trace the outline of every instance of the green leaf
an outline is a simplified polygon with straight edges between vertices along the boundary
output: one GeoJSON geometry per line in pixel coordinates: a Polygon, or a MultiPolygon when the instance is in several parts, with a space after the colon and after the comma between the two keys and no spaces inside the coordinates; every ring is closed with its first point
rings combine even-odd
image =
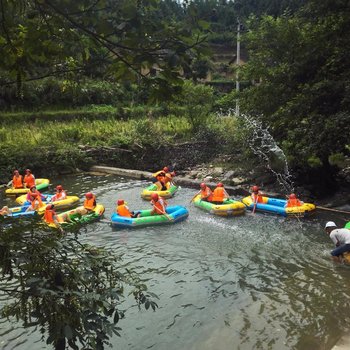
{"type": "Polygon", "coordinates": [[[114,315],[113,322],[115,324],[117,324],[118,323],[120,318],[118,310],[116,310],[114,315]]]}

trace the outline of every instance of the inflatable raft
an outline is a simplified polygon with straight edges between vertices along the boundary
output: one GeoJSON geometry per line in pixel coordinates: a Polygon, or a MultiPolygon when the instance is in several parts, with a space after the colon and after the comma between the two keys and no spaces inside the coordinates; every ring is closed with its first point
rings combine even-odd
{"type": "Polygon", "coordinates": [[[152,184],[142,191],[141,196],[143,199],[150,200],[151,198],[152,193],[156,193],[163,198],[169,198],[173,197],[176,192],[177,192],[178,188],[177,186],[173,185],[170,186],[169,189],[162,191],[158,191],[156,185],[152,184]]]}
{"type": "Polygon", "coordinates": [[[207,211],[213,214],[221,216],[232,216],[244,214],[245,210],[245,205],[241,202],[230,199],[223,202],[223,204],[217,205],[219,204],[214,204],[210,202],[202,200],[201,199],[200,195],[199,195],[194,198],[193,202],[195,206],[199,208],[207,211]]]}
{"type": "Polygon", "coordinates": [[[4,215],[3,217],[5,218],[10,217],[14,218],[21,217],[25,217],[34,216],[38,215],[37,211],[32,211],[34,210],[28,211],[27,212],[28,206],[20,206],[22,207],[17,207],[9,208],[9,209],[11,213],[10,215],[4,215]]]}
{"type": "Polygon", "coordinates": [[[166,208],[166,212],[168,215],[168,217],[164,215],[151,215],[151,210],[143,210],[137,211],[140,213],[140,217],[136,218],[130,218],[121,216],[116,213],[112,214],[111,218],[112,226],[122,228],[134,228],[148,226],[164,224],[171,224],[179,222],[185,220],[189,215],[188,211],[185,207],[181,206],[170,206],[166,208]]]}
{"type": "MultiPolygon", "coordinates": [[[[309,215],[315,211],[315,205],[310,203],[304,203],[303,205],[299,206],[285,208],[287,200],[275,198],[263,197],[263,203],[256,203],[256,211],[271,213],[289,217],[290,216],[305,217],[309,215]]],[[[249,196],[242,199],[242,202],[246,205],[249,210],[253,210],[254,206],[253,199],[249,196]]]]}
{"type": "MultiPolygon", "coordinates": [[[[44,190],[48,188],[50,183],[49,179],[36,179],[35,182],[37,190],[42,191],[40,190],[44,190]]],[[[5,191],[6,195],[22,195],[27,193],[28,191],[29,193],[29,188],[21,188],[17,189],[11,188],[5,191]]]]}
{"type": "MultiPolygon", "coordinates": [[[[74,226],[75,225],[80,224],[84,224],[92,222],[100,219],[102,216],[105,210],[104,206],[101,204],[97,204],[94,210],[90,213],[84,215],[80,215],[77,211],[78,208],[58,214],[57,215],[58,220],[60,224],[64,227],[74,226]],[[68,215],[71,220],[72,221],[66,221],[65,219],[67,215],[68,215]]],[[[52,223],[47,225],[53,228],[57,228],[56,224],[52,223]]]]}
{"type": "MultiPolygon", "coordinates": [[[[51,203],[51,198],[55,195],[47,194],[43,194],[46,198],[47,199],[41,201],[45,204],[50,204],[48,203],[54,204],[55,208],[55,210],[59,210],[66,209],[73,207],[79,203],[79,197],[75,196],[67,196],[65,199],[52,202],[51,203]]],[[[30,204],[27,200],[26,195],[23,195],[16,198],[16,202],[21,205],[30,205],[30,204]]],[[[42,207],[41,212],[38,213],[43,214],[45,207],[42,207]]]]}

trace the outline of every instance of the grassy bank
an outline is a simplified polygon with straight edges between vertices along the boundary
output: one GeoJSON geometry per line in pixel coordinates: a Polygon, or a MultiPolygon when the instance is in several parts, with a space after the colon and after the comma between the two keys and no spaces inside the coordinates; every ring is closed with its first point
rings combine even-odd
{"type": "MultiPolygon", "coordinates": [[[[49,176],[53,173],[60,172],[68,172],[78,168],[86,169],[95,162],[82,150],[91,147],[118,147],[124,149],[132,149],[136,147],[144,149],[164,147],[166,153],[166,146],[188,141],[215,138],[221,136],[220,142],[231,140],[235,129],[235,124],[233,120],[219,118],[214,116],[208,117],[207,122],[200,131],[194,132],[189,120],[183,116],[142,117],[137,119],[122,119],[110,116],[104,118],[99,115],[95,118],[75,118],[76,111],[55,111],[55,117],[63,113],[68,117],[61,119],[56,117],[52,120],[48,119],[46,113],[38,114],[33,114],[35,121],[31,123],[21,122],[21,117],[26,118],[23,114],[11,122],[0,125],[0,141],[2,146],[0,152],[1,159],[0,168],[0,178],[2,182],[7,182],[14,168],[22,169],[27,167],[37,169],[36,174],[42,176],[49,176]]],[[[9,113],[6,117],[10,120],[13,115],[9,113]]]]}

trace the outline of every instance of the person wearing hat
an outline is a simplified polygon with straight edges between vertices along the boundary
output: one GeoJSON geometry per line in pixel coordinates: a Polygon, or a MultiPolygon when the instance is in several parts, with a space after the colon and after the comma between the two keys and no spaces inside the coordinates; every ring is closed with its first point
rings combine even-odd
{"type": "Polygon", "coordinates": [[[151,196],[151,202],[150,202],[153,207],[151,213],[151,215],[167,215],[166,212],[166,210],[167,202],[156,193],[152,193],[151,196]]]}
{"type": "Polygon", "coordinates": [[[30,169],[26,169],[25,172],[24,180],[23,181],[26,188],[32,188],[30,187],[35,186],[35,178],[30,169]]]}
{"type": "Polygon", "coordinates": [[[85,215],[93,212],[97,204],[96,201],[96,196],[91,192],[89,192],[85,194],[85,198],[83,206],[76,208],[76,212],[81,215],[85,215]]]}
{"type": "Polygon", "coordinates": [[[222,182],[218,183],[216,188],[213,191],[212,198],[211,202],[214,204],[218,204],[219,205],[224,203],[222,202],[226,199],[229,199],[229,196],[225,189],[223,184],[221,183],[222,182]]]}
{"type": "Polygon", "coordinates": [[[12,187],[15,189],[23,188],[24,187],[23,180],[23,176],[19,174],[19,172],[18,170],[14,170],[13,177],[11,183],[12,183],[12,187]]]}
{"type": "Polygon", "coordinates": [[[140,212],[138,212],[130,211],[125,202],[123,199],[119,199],[117,202],[116,213],[121,216],[126,217],[132,218],[136,218],[140,216],[140,212]]]}
{"type": "Polygon", "coordinates": [[[296,194],[293,193],[289,195],[285,206],[287,208],[301,206],[305,203],[301,201],[297,198],[296,194]]]}
{"type": "Polygon", "coordinates": [[[346,252],[350,251],[350,230],[343,228],[337,228],[336,224],[332,221],[328,221],[330,222],[327,222],[324,229],[336,246],[336,248],[335,249],[331,251],[332,259],[336,262],[341,262],[342,260],[342,254],[346,252]]]}
{"type": "Polygon", "coordinates": [[[62,185],[58,185],[57,187],[56,185],[56,191],[55,195],[51,198],[51,202],[57,201],[60,200],[66,199],[67,195],[66,196],[66,191],[63,189],[62,185]]]}
{"type": "Polygon", "coordinates": [[[259,187],[255,185],[253,186],[252,187],[252,191],[251,196],[253,203],[264,203],[263,196],[262,192],[261,192],[259,187]]]}
{"type": "Polygon", "coordinates": [[[31,186],[30,190],[27,194],[26,198],[27,200],[30,204],[27,209],[27,211],[31,211],[36,210],[40,208],[45,205],[45,204],[41,201],[46,199],[46,197],[37,190],[35,185],[33,186],[31,186]]]}

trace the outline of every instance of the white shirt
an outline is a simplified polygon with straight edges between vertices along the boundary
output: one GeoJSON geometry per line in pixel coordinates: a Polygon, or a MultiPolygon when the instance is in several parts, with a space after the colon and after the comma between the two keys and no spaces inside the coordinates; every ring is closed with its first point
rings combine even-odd
{"type": "Polygon", "coordinates": [[[350,244],[350,229],[340,228],[339,229],[335,229],[330,233],[330,237],[334,243],[335,244],[340,243],[340,245],[349,244],[350,244]]]}

